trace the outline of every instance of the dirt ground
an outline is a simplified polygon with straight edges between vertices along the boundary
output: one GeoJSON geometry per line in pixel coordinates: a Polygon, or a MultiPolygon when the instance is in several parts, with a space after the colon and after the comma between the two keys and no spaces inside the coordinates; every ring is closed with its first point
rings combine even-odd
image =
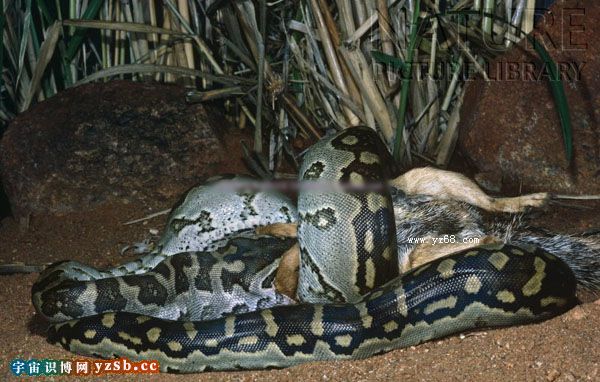
{"type": "MultiPolygon", "coordinates": [[[[112,381],[147,380],[154,381],[251,381],[264,379],[290,381],[304,380],[343,381],[381,380],[426,381],[518,381],[600,381],[600,296],[582,291],[580,298],[583,303],[564,315],[539,324],[459,335],[359,361],[325,362],[302,365],[287,369],[279,370],[224,373],[207,373],[198,375],[104,376],[99,380],[112,381]]],[[[29,263],[43,263],[66,259],[78,260],[101,268],[126,261],[118,252],[123,246],[150,237],[149,229],[162,229],[164,217],[151,220],[143,224],[125,226],[120,223],[169,207],[168,205],[147,207],[130,204],[106,206],[95,210],[58,216],[42,216],[31,218],[29,230],[23,232],[12,218],[6,218],[0,224],[0,263],[23,261],[29,263]]],[[[30,300],[30,288],[38,274],[0,276],[0,380],[14,380],[9,368],[10,361],[15,358],[59,359],[74,360],[73,355],[46,342],[44,337],[45,323],[35,315],[30,300]]],[[[546,227],[572,232],[600,226],[600,203],[585,203],[593,209],[578,209],[554,206],[540,217],[546,227]]],[[[92,380],[96,377],[54,377],[42,380],[92,380]]]]}

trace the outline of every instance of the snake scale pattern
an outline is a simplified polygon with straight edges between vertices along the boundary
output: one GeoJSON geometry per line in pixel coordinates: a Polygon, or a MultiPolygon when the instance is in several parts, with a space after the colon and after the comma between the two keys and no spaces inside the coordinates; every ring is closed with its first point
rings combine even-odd
{"type": "MultiPolygon", "coordinates": [[[[565,262],[540,248],[503,245],[481,247],[444,257],[403,274],[399,272],[394,215],[390,195],[385,187],[332,189],[315,187],[300,191],[297,216],[292,203],[285,196],[248,190],[225,192],[213,183],[191,190],[169,217],[166,232],[153,252],[133,262],[103,272],[72,261],[58,263],[45,270],[32,288],[32,299],[37,312],[52,322],[48,334],[48,340],[78,354],[109,358],[117,356],[135,360],[148,359],[159,360],[162,371],[187,372],[284,367],[310,361],[362,358],[467,330],[540,321],[562,313],[575,304],[576,279],[565,262]],[[282,253],[293,245],[293,240],[253,235],[249,230],[258,225],[297,220],[301,256],[297,303],[276,291],[272,285],[282,253]]],[[[384,169],[389,155],[374,131],[361,127],[348,129],[315,143],[304,156],[299,178],[307,182],[333,182],[348,186],[382,184],[388,175],[384,169]]]]}

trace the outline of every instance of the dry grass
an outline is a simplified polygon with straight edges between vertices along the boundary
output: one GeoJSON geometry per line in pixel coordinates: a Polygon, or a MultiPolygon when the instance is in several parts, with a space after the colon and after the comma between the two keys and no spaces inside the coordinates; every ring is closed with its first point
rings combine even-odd
{"type": "Polygon", "coordinates": [[[191,88],[188,101],[199,102],[220,98],[241,129],[251,124],[255,130],[254,154],[269,176],[273,175],[284,155],[296,156],[288,141],[295,136],[320,137],[329,129],[340,129],[357,125],[368,125],[379,132],[400,163],[408,164],[416,157],[442,167],[448,163],[456,142],[465,78],[477,73],[486,78],[485,63],[519,40],[521,29],[530,30],[534,14],[528,10],[530,0],[377,0],[229,1],[167,0],[163,1],[75,0],[68,2],[33,2],[29,0],[5,0],[0,22],[3,26],[4,46],[0,118],[5,124],[17,113],[65,88],[92,81],[120,78],[180,83],[191,88]]]}

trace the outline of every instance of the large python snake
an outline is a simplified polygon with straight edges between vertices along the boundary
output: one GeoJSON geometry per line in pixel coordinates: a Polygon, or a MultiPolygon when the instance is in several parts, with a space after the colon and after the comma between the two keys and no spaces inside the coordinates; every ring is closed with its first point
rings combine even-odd
{"type": "Polygon", "coordinates": [[[184,372],[282,367],[309,361],[362,358],[478,327],[506,326],[543,320],[562,313],[575,304],[576,279],[564,261],[538,248],[503,245],[481,247],[453,254],[400,275],[396,238],[396,226],[390,194],[386,187],[367,187],[380,184],[388,177],[384,169],[389,155],[374,130],[354,127],[324,139],[310,148],[304,157],[299,179],[316,184],[299,193],[297,219],[301,257],[297,303],[276,291],[272,284],[281,254],[293,244],[293,240],[254,235],[247,230],[262,224],[295,221],[296,209],[286,197],[264,191],[240,190],[228,192],[214,183],[191,190],[169,216],[166,230],[155,251],[133,262],[103,272],[72,261],[58,263],[45,270],[32,288],[32,299],[37,312],[52,322],[47,339],[75,353],[109,358],[114,356],[158,360],[163,371],[184,372]],[[327,188],[319,182],[332,182],[355,187],[327,188]]]}

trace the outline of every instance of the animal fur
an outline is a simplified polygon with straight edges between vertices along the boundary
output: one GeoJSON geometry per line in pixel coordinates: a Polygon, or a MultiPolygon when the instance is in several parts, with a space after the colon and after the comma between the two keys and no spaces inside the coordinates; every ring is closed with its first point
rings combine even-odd
{"type": "Polygon", "coordinates": [[[537,246],[555,255],[567,263],[573,271],[580,285],[590,290],[600,290],[600,233],[572,235],[553,233],[529,225],[526,220],[527,215],[523,213],[498,216],[490,221],[483,218],[479,210],[468,203],[447,199],[439,199],[426,195],[407,195],[402,191],[394,189],[392,194],[395,213],[399,259],[402,270],[406,271],[420,265],[455,252],[485,244],[500,242],[521,246],[537,246]],[[455,243],[434,243],[434,239],[438,239],[450,236],[455,243]]]}

